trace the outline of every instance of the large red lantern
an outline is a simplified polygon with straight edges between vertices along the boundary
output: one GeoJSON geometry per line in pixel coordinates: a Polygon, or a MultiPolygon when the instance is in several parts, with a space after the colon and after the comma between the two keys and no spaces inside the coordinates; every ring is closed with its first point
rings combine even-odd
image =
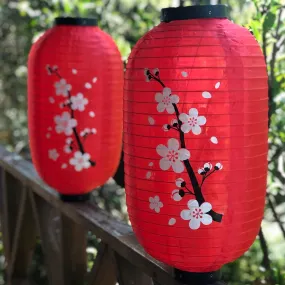
{"type": "Polygon", "coordinates": [[[35,167],[44,181],[61,193],[64,199],[75,198],[84,199],[89,191],[102,184],[114,174],[120,158],[122,137],[123,67],[120,54],[114,42],[110,36],[98,28],[94,19],[74,18],[57,18],[55,26],[44,34],[33,46],[29,55],[28,70],[28,101],[29,133],[32,156],[35,167]]]}
{"type": "Polygon", "coordinates": [[[236,25],[226,18],[226,9],[224,5],[169,8],[162,10],[162,22],[143,37],[134,48],[129,58],[125,77],[124,110],[124,128],[125,178],[128,210],[132,226],[140,242],[149,254],[161,261],[183,271],[196,272],[209,272],[218,270],[223,264],[233,261],[244,253],[252,244],[258,233],[264,210],[267,169],[267,116],[268,112],[267,77],[265,62],[258,43],[248,30],[236,25]]]}

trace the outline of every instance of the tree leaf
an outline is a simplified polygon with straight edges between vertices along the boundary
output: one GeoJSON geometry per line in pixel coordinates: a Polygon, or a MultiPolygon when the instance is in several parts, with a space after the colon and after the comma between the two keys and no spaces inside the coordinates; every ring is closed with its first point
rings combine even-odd
{"type": "Polygon", "coordinates": [[[273,26],[275,22],[276,16],[277,15],[271,12],[268,12],[265,17],[264,20],[263,25],[263,29],[266,34],[273,26]]]}

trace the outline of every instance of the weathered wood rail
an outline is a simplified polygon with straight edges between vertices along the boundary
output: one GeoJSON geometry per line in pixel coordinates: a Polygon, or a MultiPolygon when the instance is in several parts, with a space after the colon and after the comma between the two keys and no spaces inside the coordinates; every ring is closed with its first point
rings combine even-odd
{"type": "Polygon", "coordinates": [[[6,284],[11,285],[28,284],[28,274],[37,238],[40,238],[50,285],[115,285],[118,281],[119,285],[148,285],[152,284],[173,285],[178,284],[173,277],[173,270],[149,256],[138,243],[132,231],[130,226],[113,218],[106,212],[100,209],[90,202],[80,203],[65,203],[60,200],[56,192],[42,181],[35,171],[32,164],[15,154],[6,151],[4,147],[0,146],[0,208],[1,224],[4,247],[5,259],[6,284]],[[87,257],[86,253],[87,231],[94,233],[101,241],[97,256],[92,269],[87,274],[87,257]]]}

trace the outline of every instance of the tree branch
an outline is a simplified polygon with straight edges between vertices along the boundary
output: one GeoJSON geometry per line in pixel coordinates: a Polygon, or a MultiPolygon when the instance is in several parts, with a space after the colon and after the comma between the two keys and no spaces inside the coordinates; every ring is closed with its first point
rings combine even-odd
{"type": "Polygon", "coordinates": [[[274,206],[269,194],[267,194],[267,198],[268,204],[271,210],[276,221],[277,222],[282,233],[284,238],[285,238],[285,230],[282,222],[278,216],[278,215],[275,209],[275,206],[274,206]]]}
{"type": "Polygon", "coordinates": [[[259,239],[262,252],[263,252],[263,257],[262,264],[270,273],[271,271],[271,266],[270,262],[268,246],[263,232],[262,227],[260,227],[259,235],[259,239]]]}
{"type": "Polygon", "coordinates": [[[275,36],[274,36],[276,40],[273,45],[272,53],[272,57],[270,63],[270,78],[271,84],[272,84],[275,78],[274,75],[274,70],[276,61],[276,57],[278,52],[279,47],[277,44],[279,36],[279,28],[280,30],[282,16],[283,8],[281,8],[278,15],[277,24],[276,29],[275,36]]]}

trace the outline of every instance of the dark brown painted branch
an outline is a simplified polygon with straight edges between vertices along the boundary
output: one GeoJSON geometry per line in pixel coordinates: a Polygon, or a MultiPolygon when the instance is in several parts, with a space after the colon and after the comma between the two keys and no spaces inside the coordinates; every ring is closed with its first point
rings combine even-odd
{"type": "MultiPolygon", "coordinates": [[[[189,178],[195,194],[195,196],[199,204],[200,205],[205,202],[204,196],[203,196],[201,187],[199,185],[197,178],[193,169],[190,163],[189,159],[187,159],[183,161],[189,178]]],[[[180,113],[176,104],[172,103],[173,107],[174,107],[175,113],[179,126],[178,130],[179,134],[181,148],[186,148],[185,137],[184,133],[181,129],[182,122],[179,119],[180,113]]],[[[212,217],[213,220],[217,222],[221,222],[222,220],[223,215],[218,213],[213,210],[212,210],[207,213],[212,217]]],[[[161,79],[156,76],[155,76],[150,72],[148,72],[149,75],[151,79],[153,79],[159,83],[162,87],[166,87],[165,86],[161,79]]]]}

